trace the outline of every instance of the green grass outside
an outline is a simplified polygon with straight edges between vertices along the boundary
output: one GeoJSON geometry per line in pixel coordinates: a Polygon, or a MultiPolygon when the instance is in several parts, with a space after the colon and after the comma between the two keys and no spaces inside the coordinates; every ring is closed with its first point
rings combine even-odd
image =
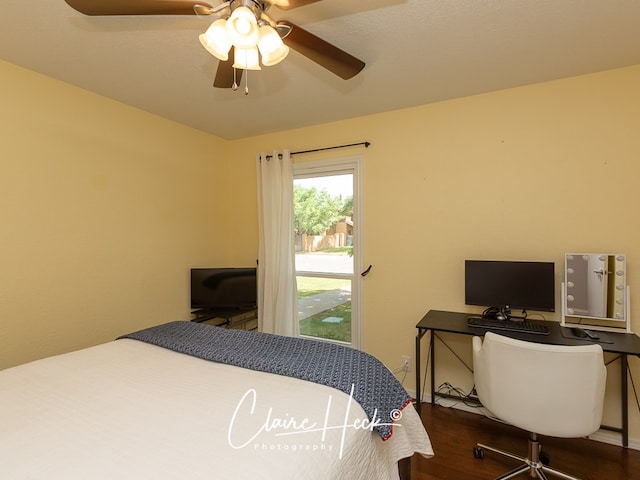
{"type": "MultiPolygon", "coordinates": [[[[300,334],[310,336],[345,342],[351,342],[351,301],[319,313],[313,316],[300,321],[299,328],[300,334]],[[329,323],[321,321],[328,317],[336,317],[343,318],[343,321],[339,323],[329,323]]],[[[305,298],[328,291],[344,288],[350,286],[350,280],[339,279],[297,276],[297,280],[298,298],[305,298]]],[[[328,253],[336,255],[346,255],[353,256],[353,246],[345,246],[325,249],[318,253],[328,253]]]]}
{"type": "Polygon", "coordinates": [[[350,281],[343,279],[322,278],[314,277],[305,277],[299,276],[297,278],[298,298],[304,298],[330,290],[338,289],[350,286],[350,281]]]}
{"type": "Polygon", "coordinates": [[[313,316],[300,321],[299,329],[301,334],[316,337],[346,342],[351,342],[351,302],[346,303],[319,313],[313,316]],[[329,317],[340,317],[344,319],[339,323],[330,323],[322,322],[323,319],[329,317]]]}
{"type": "Polygon", "coordinates": [[[321,253],[326,253],[337,254],[353,256],[353,246],[346,246],[342,247],[337,247],[329,248],[322,250],[321,249],[321,253]]]}
{"type": "MultiPolygon", "coordinates": [[[[304,335],[340,341],[351,342],[351,301],[346,303],[319,313],[311,317],[301,320],[299,326],[300,333],[304,335]],[[343,321],[339,323],[329,323],[321,321],[328,317],[336,317],[343,318],[343,321]]],[[[305,298],[317,294],[332,290],[348,287],[351,280],[313,277],[305,277],[301,276],[297,278],[298,294],[298,298],[305,298]]]]}

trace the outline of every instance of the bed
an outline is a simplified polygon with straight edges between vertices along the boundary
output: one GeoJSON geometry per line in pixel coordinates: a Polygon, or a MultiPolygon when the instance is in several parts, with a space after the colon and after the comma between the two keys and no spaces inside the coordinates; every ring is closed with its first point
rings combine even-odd
{"type": "Polygon", "coordinates": [[[0,372],[0,462],[3,479],[17,480],[30,479],[66,480],[85,479],[192,479],[399,479],[398,462],[418,453],[427,457],[434,455],[429,438],[412,404],[404,400],[394,381],[382,375],[365,353],[343,347],[323,347],[329,343],[251,332],[235,331],[189,322],[173,322],[126,335],[109,343],[29,363],[0,372]],[[351,385],[344,373],[356,369],[351,385]],[[282,353],[276,361],[269,360],[275,350],[282,353]],[[355,360],[367,367],[354,367],[355,360]],[[393,402],[405,404],[390,409],[393,402]]]}

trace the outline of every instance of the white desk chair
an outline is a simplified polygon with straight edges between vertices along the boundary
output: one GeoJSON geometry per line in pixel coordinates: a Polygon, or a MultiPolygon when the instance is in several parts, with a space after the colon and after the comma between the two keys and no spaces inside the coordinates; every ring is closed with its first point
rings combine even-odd
{"type": "Polygon", "coordinates": [[[531,477],[546,480],[545,472],[567,479],[577,479],[543,464],[539,459],[540,448],[537,435],[574,438],[586,436],[598,430],[601,424],[606,378],[606,370],[600,345],[569,346],[547,345],[517,340],[488,332],[483,340],[479,337],[473,337],[473,360],[475,386],[480,402],[498,418],[530,433],[528,459],[478,443],[473,451],[476,458],[482,458],[486,449],[522,461],[524,465],[498,478],[504,480],[528,471],[531,477]]]}

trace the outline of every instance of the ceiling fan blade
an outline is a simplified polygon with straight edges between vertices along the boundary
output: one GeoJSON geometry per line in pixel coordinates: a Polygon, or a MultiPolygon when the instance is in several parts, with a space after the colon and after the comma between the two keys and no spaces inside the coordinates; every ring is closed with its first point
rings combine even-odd
{"type": "Polygon", "coordinates": [[[105,15],[195,15],[194,6],[199,5],[205,7],[213,8],[210,4],[201,1],[185,0],[64,0],[74,9],[86,15],[98,16],[105,15]]]}
{"type": "Polygon", "coordinates": [[[283,38],[283,42],[287,45],[333,73],[346,80],[351,78],[358,74],[365,66],[364,62],[302,28],[287,21],[278,21],[276,24],[290,29],[288,34],[283,38]]]}
{"type": "Polygon", "coordinates": [[[299,7],[304,6],[308,4],[315,3],[322,0],[273,0],[269,3],[283,10],[288,10],[299,7]]]}
{"type": "Polygon", "coordinates": [[[220,61],[218,67],[214,81],[213,86],[217,88],[233,88],[234,80],[237,86],[240,83],[243,71],[242,69],[235,69],[235,79],[234,76],[233,60],[230,59],[226,61],[220,61]]]}

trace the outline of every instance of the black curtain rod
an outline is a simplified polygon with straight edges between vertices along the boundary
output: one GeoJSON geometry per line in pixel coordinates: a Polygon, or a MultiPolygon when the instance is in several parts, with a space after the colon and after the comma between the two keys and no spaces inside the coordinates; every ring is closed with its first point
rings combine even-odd
{"type": "MultiPolygon", "coordinates": [[[[294,155],[310,153],[328,150],[344,148],[363,145],[367,148],[372,144],[366,141],[357,143],[341,145],[337,146],[326,147],[308,150],[292,152],[291,151],[290,155],[294,155]]],[[[269,159],[273,157],[272,155],[267,155],[266,158],[269,159]]]]}

